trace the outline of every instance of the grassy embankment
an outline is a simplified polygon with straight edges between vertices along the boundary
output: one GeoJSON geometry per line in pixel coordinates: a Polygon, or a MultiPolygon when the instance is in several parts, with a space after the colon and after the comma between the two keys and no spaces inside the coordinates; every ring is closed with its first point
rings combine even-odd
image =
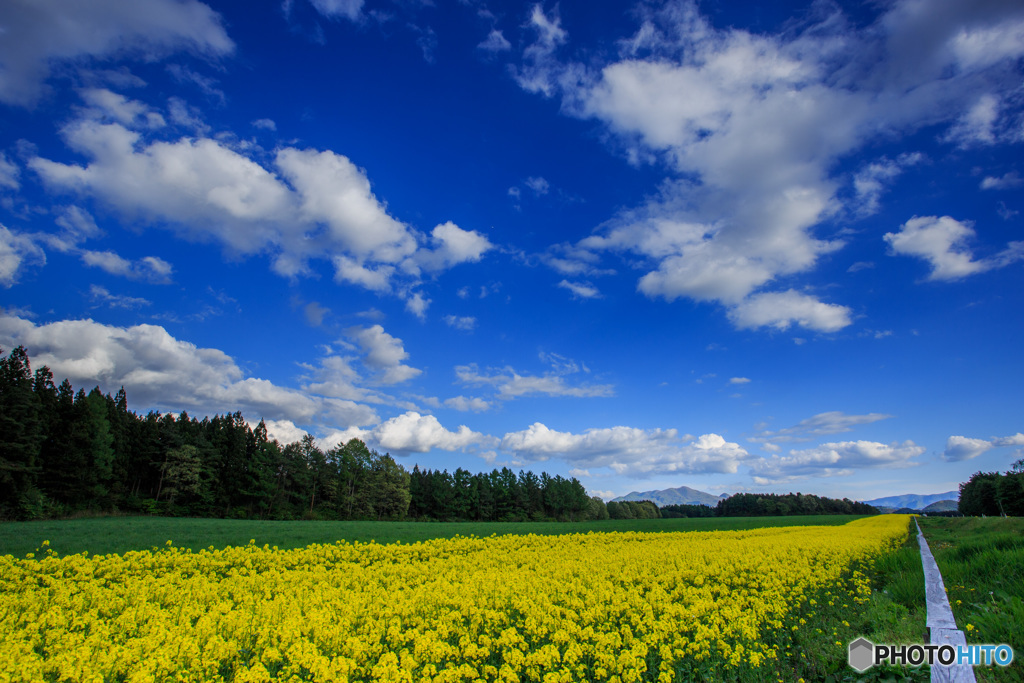
{"type": "Polygon", "coordinates": [[[793,681],[799,677],[806,682],[837,683],[924,683],[930,680],[929,667],[874,667],[860,675],[847,665],[847,644],[860,637],[865,637],[875,643],[925,643],[926,621],[924,578],[915,528],[911,523],[906,541],[895,551],[881,556],[868,566],[862,568],[871,579],[872,593],[861,603],[832,601],[826,596],[807,617],[808,627],[795,632],[793,649],[787,663],[793,667],[793,681]]]}
{"type": "Polygon", "coordinates": [[[103,517],[66,520],[0,523],[0,555],[9,554],[19,557],[38,550],[44,540],[50,541],[49,547],[61,555],[87,551],[91,554],[121,553],[161,546],[169,539],[178,547],[195,549],[247,545],[252,538],[259,547],[266,544],[284,549],[304,547],[316,543],[333,543],[340,540],[365,543],[415,542],[436,538],[450,538],[457,535],[485,537],[494,534],[559,534],[632,531],[653,532],[739,530],[767,527],[846,524],[859,516],[816,516],[699,518],[685,519],[609,520],[573,523],[551,522],[504,523],[498,522],[366,522],[334,521],[268,521],[143,517],[103,517]]]}
{"type": "Polygon", "coordinates": [[[989,644],[1007,643],[1015,650],[1015,662],[1006,669],[995,667],[975,667],[978,681],[1024,681],[1024,518],[947,518],[929,517],[918,519],[942,574],[951,606],[959,628],[965,631],[968,643],[989,644]]]}

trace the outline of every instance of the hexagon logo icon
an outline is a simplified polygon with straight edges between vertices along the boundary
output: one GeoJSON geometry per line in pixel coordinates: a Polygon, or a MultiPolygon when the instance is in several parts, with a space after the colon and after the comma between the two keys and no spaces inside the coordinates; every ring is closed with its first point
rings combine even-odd
{"type": "Polygon", "coordinates": [[[852,668],[861,673],[874,665],[874,644],[862,637],[849,644],[848,657],[848,663],[852,668]]]}

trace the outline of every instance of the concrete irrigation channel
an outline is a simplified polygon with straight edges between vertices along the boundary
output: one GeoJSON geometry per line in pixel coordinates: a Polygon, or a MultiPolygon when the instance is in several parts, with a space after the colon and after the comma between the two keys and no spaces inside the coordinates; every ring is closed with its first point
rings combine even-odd
{"type": "MultiPolygon", "coordinates": [[[[929,633],[930,644],[941,645],[950,645],[955,648],[967,645],[963,630],[958,630],[947,596],[942,576],[919,525],[915,519],[925,579],[927,616],[926,623],[929,633]]],[[[954,664],[947,667],[937,663],[931,667],[931,683],[976,683],[976,678],[972,667],[968,664],[954,664]]]]}

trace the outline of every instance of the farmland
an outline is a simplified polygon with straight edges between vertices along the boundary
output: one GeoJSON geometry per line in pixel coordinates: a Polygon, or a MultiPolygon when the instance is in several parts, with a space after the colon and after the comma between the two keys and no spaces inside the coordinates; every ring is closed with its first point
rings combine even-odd
{"type": "Polygon", "coordinates": [[[615,531],[666,532],[732,530],[801,525],[831,525],[844,524],[859,517],[834,515],[810,515],[781,517],[606,520],[572,523],[555,522],[485,523],[459,522],[271,521],[149,517],[100,517],[65,520],[0,523],[0,555],[9,554],[20,557],[39,550],[41,542],[48,539],[50,548],[63,555],[87,551],[92,554],[123,553],[132,550],[147,550],[171,540],[179,547],[196,549],[248,544],[251,538],[258,545],[268,544],[284,549],[300,548],[314,543],[329,544],[342,540],[350,542],[406,543],[459,536],[483,536],[511,534],[566,534],[615,531]]]}
{"type": "Polygon", "coordinates": [[[812,681],[843,665],[851,624],[844,618],[871,608],[870,570],[875,560],[899,547],[907,538],[907,517],[887,516],[858,520],[844,525],[760,528],[739,531],[639,532],[439,538],[415,543],[331,543],[286,550],[255,544],[191,551],[172,544],[159,549],[107,555],[59,555],[44,544],[33,558],[2,557],[0,627],[6,632],[0,660],[14,663],[12,680],[231,680],[552,681],[793,680],[794,671],[812,681]],[[821,662],[813,648],[827,648],[836,662],[821,662]]]}

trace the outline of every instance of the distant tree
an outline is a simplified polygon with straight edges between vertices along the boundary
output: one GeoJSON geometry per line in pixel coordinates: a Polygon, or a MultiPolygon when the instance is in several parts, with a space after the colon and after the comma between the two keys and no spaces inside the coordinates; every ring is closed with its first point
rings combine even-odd
{"type": "Polygon", "coordinates": [[[24,496],[34,496],[39,469],[38,462],[45,433],[40,422],[40,402],[33,390],[33,378],[27,352],[23,346],[18,346],[5,358],[0,358],[0,465],[0,515],[19,518],[24,517],[26,512],[24,496]]]}
{"type": "Polygon", "coordinates": [[[976,472],[968,481],[960,485],[960,494],[958,504],[958,510],[966,516],[995,516],[1000,514],[999,504],[997,496],[998,492],[1000,475],[995,472],[986,473],[976,472]]]}
{"type": "Polygon", "coordinates": [[[599,496],[594,496],[589,499],[588,507],[585,515],[585,519],[592,520],[606,520],[610,518],[607,506],[603,500],[599,496]]]}

